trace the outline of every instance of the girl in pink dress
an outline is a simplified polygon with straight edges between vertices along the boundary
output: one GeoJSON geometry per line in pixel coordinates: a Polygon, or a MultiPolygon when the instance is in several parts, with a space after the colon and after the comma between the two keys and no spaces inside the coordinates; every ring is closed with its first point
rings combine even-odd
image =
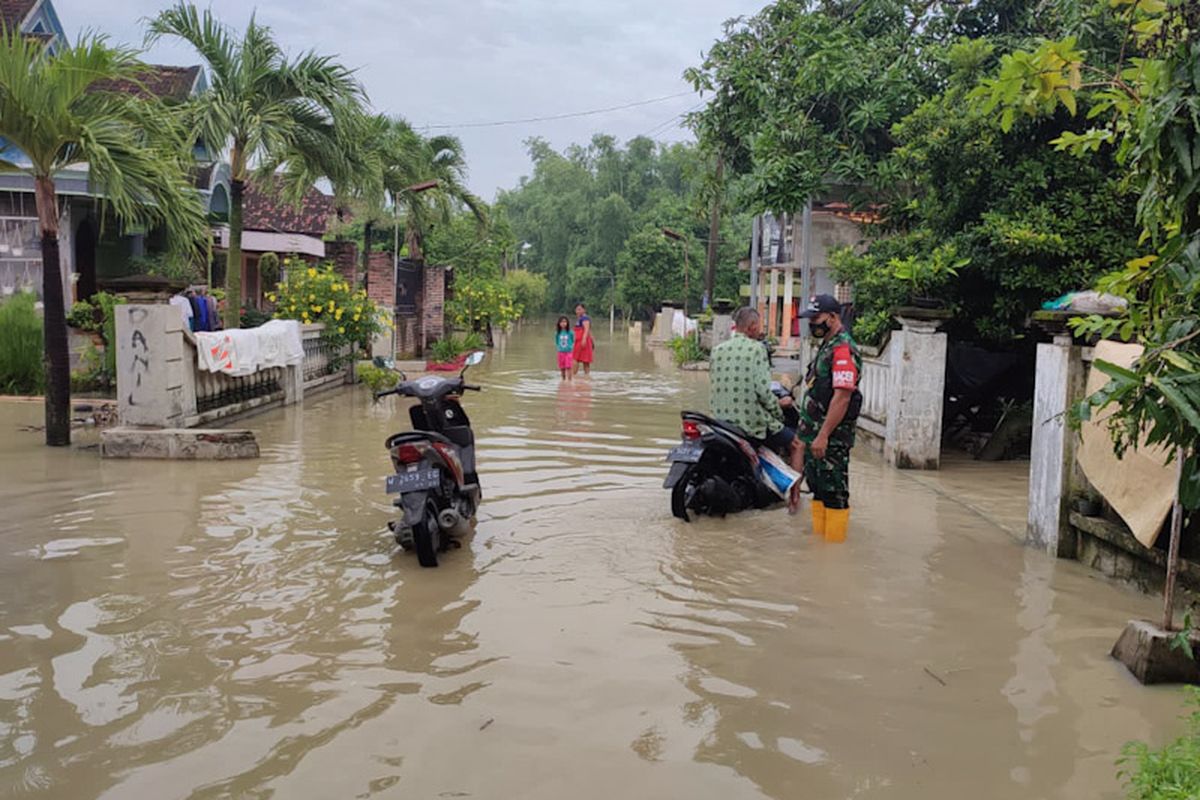
{"type": "Polygon", "coordinates": [[[562,315],[557,322],[555,338],[557,354],[558,366],[563,380],[568,380],[572,378],[573,358],[573,353],[575,346],[575,335],[571,328],[569,318],[562,315]]]}

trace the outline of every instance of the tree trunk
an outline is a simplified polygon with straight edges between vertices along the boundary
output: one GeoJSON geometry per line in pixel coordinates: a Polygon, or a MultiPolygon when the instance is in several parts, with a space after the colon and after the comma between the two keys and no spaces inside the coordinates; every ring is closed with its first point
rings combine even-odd
{"type": "Polygon", "coordinates": [[[224,324],[226,329],[237,329],[240,325],[242,278],[243,193],[245,185],[244,181],[235,178],[231,180],[230,195],[229,226],[230,230],[225,279],[226,305],[224,315],[224,324]]]}
{"type": "Polygon", "coordinates": [[[716,188],[711,211],[705,280],[704,285],[708,301],[711,305],[715,299],[713,295],[718,254],[718,246],[720,219],[723,190],[723,180],[724,164],[723,155],[718,154],[715,179],[716,188]]]}
{"type": "Polygon", "coordinates": [[[410,231],[406,233],[406,243],[409,255],[409,259],[420,264],[424,262],[421,240],[419,235],[410,231]]]}
{"type": "Polygon", "coordinates": [[[71,432],[70,403],[70,364],[58,239],[59,226],[55,184],[51,177],[38,177],[35,182],[35,195],[42,240],[44,367],[45,377],[45,432],[47,446],[66,446],[70,444],[71,432]]]}

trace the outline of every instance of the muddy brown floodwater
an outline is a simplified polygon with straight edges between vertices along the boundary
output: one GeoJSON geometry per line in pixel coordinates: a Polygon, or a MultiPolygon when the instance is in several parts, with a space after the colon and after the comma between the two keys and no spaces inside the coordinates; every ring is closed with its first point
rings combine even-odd
{"type": "Polygon", "coordinates": [[[39,405],[0,403],[0,797],[106,798],[922,798],[1113,798],[1121,796],[1114,761],[1126,739],[1164,740],[1179,731],[1180,690],[1140,688],[1106,653],[1128,617],[1154,615],[1157,603],[1019,545],[1024,509],[1023,466],[950,462],[941,474],[902,474],[859,452],[853,470],[855,508],[849,542],[829,547],[780,510],[685,525],[671,518],[662,484],[664,451],[677,437],[679,408],[705,405],[707,377],[675,371],[665,354],[601,335],[594,378],[563,385],[556,377],[549,328],[529,327],[501,344],[475,376],[487,392],[466,398],[477,428],[486,496],[475,533],[436,570],[423,570],[386,535],[385,439],[405,416],[396,400],[373,406],[365,390],[342,391],[247,422],[261,435],[262,459],[237,463],[101,462],[92,450],[52,451],[18,426],[38,421],[39,405]]]}

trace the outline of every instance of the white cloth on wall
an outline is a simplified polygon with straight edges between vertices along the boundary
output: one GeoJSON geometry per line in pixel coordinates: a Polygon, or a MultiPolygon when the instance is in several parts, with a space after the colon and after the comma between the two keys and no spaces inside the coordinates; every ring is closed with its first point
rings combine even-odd
{"type": "Polygon", "coordinates": [[[186,328],[190,329],[190,320],[194,317],[194,312],[189,299],[181,295],[173,295],[169,301],[170,305],[179,308],[186,328]]]}
{"type": "Polygon", "coordinates": [[[300,324],[294,320],[271,320],[258,328],[196,333],[198,365],[200,369],[236,377],[251,375],[261,369],[297,365],[304,361],[304,352],[300,324]]]}

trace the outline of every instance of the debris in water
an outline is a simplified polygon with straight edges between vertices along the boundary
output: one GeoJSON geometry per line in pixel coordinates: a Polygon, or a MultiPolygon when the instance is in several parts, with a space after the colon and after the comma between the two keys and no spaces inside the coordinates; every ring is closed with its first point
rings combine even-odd
{"type": "Polygon", "coordinates": [[[482,731],[486,729],[494,722],[494,718],[489,718],[484,724],[480,726],[479,730],[482,731]]]}
{"type": "Polygon", "coordinates": [[[943,686],[948,686],[947,682],[927,667],[923,667],[924,671],[927,674],[943,686]]]}

